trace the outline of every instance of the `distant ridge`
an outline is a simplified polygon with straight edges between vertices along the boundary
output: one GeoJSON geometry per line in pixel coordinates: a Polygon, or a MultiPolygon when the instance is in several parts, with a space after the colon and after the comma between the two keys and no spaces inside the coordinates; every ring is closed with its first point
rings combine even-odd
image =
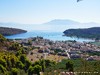
{"type": "Polygon", "coordinates": [[[72,20],[64,19],[66,20],[58,19],[54,19],[56,20],[52,20],[48,22],[47,22],[43,24],[55,25],[71,25],[76,24],[80,24],[80,23],[72,20]]]}

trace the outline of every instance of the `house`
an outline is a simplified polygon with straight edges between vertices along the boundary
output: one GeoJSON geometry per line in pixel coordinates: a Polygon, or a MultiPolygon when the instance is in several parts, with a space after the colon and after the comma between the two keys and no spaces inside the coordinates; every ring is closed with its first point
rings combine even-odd
{"type": "Polygon", "coordinates": [[[72,59],[80,58],[82,57],[78,54],[71,54],[70,57],[72,59]]]}

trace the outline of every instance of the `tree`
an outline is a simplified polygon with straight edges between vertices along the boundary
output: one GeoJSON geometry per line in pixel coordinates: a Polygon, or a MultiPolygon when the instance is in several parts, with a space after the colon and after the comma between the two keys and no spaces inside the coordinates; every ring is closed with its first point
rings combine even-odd
{"type": "Polygon", "coordinates": [[[18,56],[22,54],[22,50],[18,50],[20,51],[17,51],[16,56],[18,56]]]}
{"type": "Polygon", "coordinates": [[[66,69],[69,71],[73,71],[73,62],[72,61],[68,61],[66,64],[66,69]]]}
{"type": "Polygon", "coordinates": [[[26,57],[23,53],[20,57],[20,60],[24,65],[26,61],[26,57]]]}
{"type": "Polygon", "coordinates": [[[22,69],[23,69],[25,65],[20,61],[17,61],[16,63],[16,67],[22,69]]]}
{"type": "Polygon", "coordinates": [[[34,69],[31,65],[28,70],[28,75],[33,75],[34,71],[34,69]]]}
{"type": "Polygon", "coordinates": [[[32,41],[30,40],[28,40],[28,45],[32,45],[32,41]]]}
{"type": "Polygon", "coordinates": [[[25,63],[25,68],[24,66],[25,71],[25,73],[32,64],[30,61],[26,60],[25,63]]]}
{"type": "Polygon", "coordinates": [[[47,67],[57,64],[53,61],[47,60],[43,60],[45,61],[45,66],[47,67]]]}
{"type": "Polygon", "coordinates": [[[33,67],[34,71],[35,74],[40,75],[40,71],[42,70],[42,67],[38,65],[36,65],[33,67]]]}
{"type": "Polygon", "coordinates": [[[15,63],[15,59],[13,58],[11,58],[12,67],[14,67],[16,62],[15,63]]]}
{"type": "Polygon", "coordinates": [[[45,61],[44,59],[43,59],[41,60],[40,61],[40,65],[42,68],[43,73],[45,68],[46,68],[45,61]]]}

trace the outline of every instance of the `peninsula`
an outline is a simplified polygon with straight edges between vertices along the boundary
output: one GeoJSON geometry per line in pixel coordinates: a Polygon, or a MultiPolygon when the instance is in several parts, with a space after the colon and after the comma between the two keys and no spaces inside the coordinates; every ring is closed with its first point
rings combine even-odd
{"type": "Polygon", "coordinates": [[[69,36],[74,37],[83,38],[96,39],[100,40],[100,27],[91,27],[93,28],[80,29],[71,29],[65,30],[63,33],[66,35],[64,36],[69,36]]]}
{"type": "Polygon", "coordinates": [[[0,27],[0,34],[1,34],[5,36],[7,36],[17,34],[26,33],[28,31],[25,30],[14,28],[2,27],[0,27]]]}

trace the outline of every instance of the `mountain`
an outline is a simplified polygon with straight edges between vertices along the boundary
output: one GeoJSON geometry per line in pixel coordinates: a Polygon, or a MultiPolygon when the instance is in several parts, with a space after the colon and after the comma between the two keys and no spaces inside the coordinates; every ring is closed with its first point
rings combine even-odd
{"type": "Polygon", "coordinates": [[[69,36],[74,37],[72,36],[77,37],[85,38],[96,39],[96,38],[100,39],[100,27],[93,27],[91,28],[78,29],[71,29],[65,30],[63,33],[67,36],[69,36]]]}
{"type": "Polygon", "coordinates": [[[25,30],[14,28],[2,27],[0,27],[0,34],[5,35],[3,36],[7,36],[17,34],[28,32],[25,30]]]}
{"type": "Polygon", "coordinates": [[[52,20],[48,22],[47,22],[43,24],[52,25],[71,25],[76,24],[74,25],[79,24],[81,23],[71,20],[66,19],[68,20],[56,19],[54,20],[52,20]]]}

